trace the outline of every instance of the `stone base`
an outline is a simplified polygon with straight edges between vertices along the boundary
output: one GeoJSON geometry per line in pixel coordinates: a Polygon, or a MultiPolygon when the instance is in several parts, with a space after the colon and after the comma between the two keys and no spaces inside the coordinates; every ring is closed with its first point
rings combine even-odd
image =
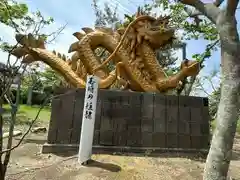
{"type": "MultiPolygon", "coordinates": [[[[162,153],[172,152],[173,153],[187,153],[196,154],[207,155],[208,153],[208,149],[189,149],[169,148],[164,148],[144,147],[131,147],[113,146],[93,146],[93,154],[107,154],[136,153],[144,154],[150,156],[157,156],[162,153]]],[[[79,153],[78,152],[79,146],[78,144],[51,144],[45,143],[42,148],[42,153],[62,153],[62,154],[71,152],[75,154],[79,153]]]]}

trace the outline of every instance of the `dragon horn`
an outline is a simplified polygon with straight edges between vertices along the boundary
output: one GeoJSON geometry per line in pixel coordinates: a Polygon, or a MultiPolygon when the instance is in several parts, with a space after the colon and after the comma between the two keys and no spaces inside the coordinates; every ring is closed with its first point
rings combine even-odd
{"type": "Polygon", "coordinates": [[[73,32],[73,36],[74,36],[79,40],[81,40],[85,35],[79,32],[75,32],[74,34],[73,32]]]}
{"type": "Polygon", "coordinates": [[[69,53],[74,52],[72,51],[77,51],[78,47],[78,45],[79,41],[76,42],[71,44],[69,49],[68,52],[69,53]]]}

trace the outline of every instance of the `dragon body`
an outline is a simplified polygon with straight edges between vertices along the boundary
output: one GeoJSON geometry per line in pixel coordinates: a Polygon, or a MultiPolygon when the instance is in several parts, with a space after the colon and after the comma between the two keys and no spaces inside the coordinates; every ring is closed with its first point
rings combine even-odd
{"type": "Polygon", "coordinates": [[[58,53],[46,50],[42,40],[40,39],[34,39],[30,33],[28,36],[21,35],[17,35],[16,40],[22,45],[11,52],[18,57],[24,57],[22,62],[30,63],[34,61],[42,61],[47,64],[62,75],[69,83],[75,87],[85,87],[85,83],[87,74],[93,74],[99,77],[99,87],[104,89],[109,88],[117,81],[126,88],[134,91],[155,92],[166,92],[169,90],[176,88],[183,79],[188,76],[196,76],[199,72],[199,63],[196,61],[185,61],[181,64],[180,71],[176,74],[168,78],[156,57],[155,50],[170,45],[175,38],[174,36],[175,30],[169,27],[169,17],[164,17],[154,18],[150,16],[137,14],[136,19],[127,26],[114,31],[108,28],[97,28],[94,30],[90,28],[81,28],[85,33],[77,32],[73,34],[78,40],[70,46],[69,53],[74,52],[71,58],[67,60],[65,56],[58,53]],[[112,54],[108,58],[106,61],[102,62],[95,55],[94,50],[99,47],[103,47],[112,54]],[[108,69],[107,64],[111,60],[116,67],[111,71],[108,69]]]}

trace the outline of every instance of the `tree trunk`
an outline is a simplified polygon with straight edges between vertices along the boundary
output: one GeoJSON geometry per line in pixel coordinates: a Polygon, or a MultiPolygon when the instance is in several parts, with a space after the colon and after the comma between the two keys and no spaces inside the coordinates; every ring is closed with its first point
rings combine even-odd
{"type": "Polygon", "coordinates": [[[25,103],[29,106],[33,105],[32,104],[32,99],[33,89],[33,85],[29,85],[27,95],[27,103],[25,103]]]}
{"type": "MultiPolygon", "coordinates": [[[[2,137],[3,135],[3,118],[1,113],[0,115],[0,151],[2,151],[3,145],[2,137]]],[[[5,169],[2,162],[3,162],[2,160],[2,156],[0,153],[0,180],[4,180],[5,178],[5,169]]],[[[2,98],[1,100],[0,98],[0,108],[2,108],[3,102],[2,98]]],[[[0,88],[0,94],[2,94],[2,88],[0,88]]]]}
{"type": "MultiPolygon", "coordinates": [[[[5,180],[5,175],[4,170],[1,170],[0,177],[0,180],[5,180]]],[[[1,164],[2,167],[4,165],[1,164]]],[[[0,168],[2,169],[4,167],[0,168]]]]}
{"type": "Polygon", "coordinates": [[[221,46],[222,82],[221,92],[221,96],[219,105],[217,113],[217,121],[216,128],[212,140],[211,146],[206,162],[205,166],[203,180],[226,180],[228,172],[230,162],[232,155],[232,149],[237,126],[238,116],[238,112],[240,105],[239,97],[240,89],[240,65],[238,47],[240,47],[239,38],[238,36],[235,17],[227,17],[226,13],[222,12],[218,17],[217,26],[220,34],[221,46]]]}

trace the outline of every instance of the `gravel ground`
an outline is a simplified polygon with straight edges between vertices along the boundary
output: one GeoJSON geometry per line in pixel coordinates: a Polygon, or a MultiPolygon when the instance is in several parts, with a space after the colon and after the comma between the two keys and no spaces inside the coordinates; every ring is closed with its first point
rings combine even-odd
{"type": "MultiPolygon", "coordinates": [[[[201,180],[204,166],[204,159],[183,156],[179,155],[174,157],[173,154],[162,154],[161,157],[155,157],[137,156],[133,154],[123,155],[119,156],[115,155],[93,155],[93,162],[88,166],[80,166],[77,162],[76,156],[68,157],[59,156],[52,154],[42,154],[40,153],[42,145],[45,141],[47,134],[31,134],[25,139],[22,145],[13,151],[7,174],[7,180],[82,180],[141,180],[150,180],[154,179],[159,180],[201,180]]],[[[233,159],[231,165],[229,174],[236,180],[240,180],[240,136],[237,136],[235,140],[233,159]]],[[[15,138],[14,143],[16,143],[19,138],[15,138]]]]}

